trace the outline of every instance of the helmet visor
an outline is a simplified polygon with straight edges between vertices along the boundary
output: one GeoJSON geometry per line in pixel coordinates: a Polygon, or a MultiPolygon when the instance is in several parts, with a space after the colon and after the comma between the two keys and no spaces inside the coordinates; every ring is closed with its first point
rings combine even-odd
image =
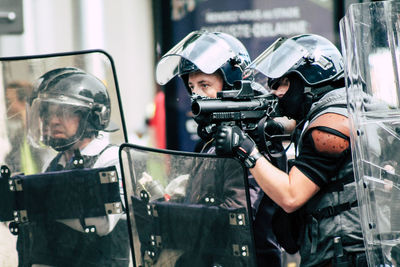
{"type": "Polygon", "coordinates": [[[83,137],[87,124],[90,109],[84,105],[73,105],[54,99],[46,99],[36,98],[33,102],[28,113],[29,115],[28,120],[29,130],[28,135],[32,144],[36,145],[38,147],[45,145],[50,146],[56,150],[63,150],[76,142],[83,137]]]}
{"type": "Polygon", "coordinates": [[[234,58],[235,54],[225,40],[212,33],[198,31],[196,32],[192,32],[163,56],[157,65],[156,70],[156,80],[160,85],[164,85],[177,75],[184,74],[182,69],[178,68],[182,58],[186,59],[195,65],[200,70],[205,73],[209,74],[213,73],[231,58],[234,58]]]}
{"type": "Polygon", "coordinates": [[[288,39],[282,42],[282,40],[278,39],[259,56],[247,67],[244,75],[249,76],[251,75],[255,81],[260,83],[266,86],[266,77],[273,79],[280,78],[294,66],[304,57],[308,54],[308,51],[302,46],[296,43],[294,40],[288,39]]]}

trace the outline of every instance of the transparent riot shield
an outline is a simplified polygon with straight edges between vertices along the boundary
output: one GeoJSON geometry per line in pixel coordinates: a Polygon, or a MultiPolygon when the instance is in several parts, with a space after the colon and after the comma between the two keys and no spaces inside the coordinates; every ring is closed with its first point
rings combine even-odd
{"type": "Polygon", "coordinates": [[[400,163],[400,71],[400,35],[399,31],[400,19],[400,2],[394,1],[376,2],[350,5],[347,13],[340,23],[340,28],[342,47],[345,60],[345,73],[348,98],[348,109],[351,121],[351,133],[352,151],[357,189],[357,195],[360,208],[362,225],[369,266],[388,266],[400,264],[400,163]]]}
{"type": "Polygon", "coordinates": [[[244,166],[237,160],[230,158],[222,158],[210,155],[152,149],[129,144],[123,144],[120,149],[121,165],[125,183],[126,197],[135,262],[135,266],[161,266],[165,267],[186,266],[227,266],[231,267],[240,266],[255,266],[255,257],[252,234],[252,224],[249,214],[249,199],[246,187],[247,176],[244,166]]]}
{"type": "Polygon", "coordinates": [[[127,217],[125,213],[118,152],[120,144],[126,142],[126,132],[121,112],[121,105],[112,58],[103,51],[94,50],[69,53],[6,58],[0,58],[0,138],[1,142],[0,161],[1,168],[0,187],[0,266],[127,266],[132,265],[127,217]]]}

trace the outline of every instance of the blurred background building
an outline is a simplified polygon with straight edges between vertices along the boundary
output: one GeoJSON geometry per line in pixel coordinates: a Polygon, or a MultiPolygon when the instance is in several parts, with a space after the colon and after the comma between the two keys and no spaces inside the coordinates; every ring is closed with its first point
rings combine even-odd
{"type": "Polygon", "coordinates": [[[155,65],[159,58],[181,39],[193,30],[203,29],[227,32],[239,38],[248,49],[252,60],[279,36],[291,36],[308,32],[322,35],[333,41],[339,46],[339,21],[344,15],[349,5],[353,3],[367,2],[356,0],[219,0],[41,0],[0,0],[0,57],[9,57],[66,52],[95,49],[102,49],[112,56],[115,65],[128,135],[129,142],[144,145],[179,150],[192,151],[198,139],[195,125],[190,115],[190,102],[181,83],[177,79],[162,88],[156,84],[154,75],[155,65]]]}

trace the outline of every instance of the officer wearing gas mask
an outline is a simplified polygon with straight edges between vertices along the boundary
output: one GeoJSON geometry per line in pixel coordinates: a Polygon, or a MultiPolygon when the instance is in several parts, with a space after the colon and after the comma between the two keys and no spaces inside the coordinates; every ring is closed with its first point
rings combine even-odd
{"type": "MultiPolygon", "coordinates": [[[[194,99],[203,97],[216,98],[219,91],[226,90],[234,90],[234,82],[241,80],[244,69],[250,64],[250,58],[246,48],[239,40],[229,34],[218,32],[197,31],[191,33],[163,56],[157,66],[156,75],[158,84],[164,85],[174,77],[178,75],[183,81],[190,97],[194,99]]],[[[249,184],[256,248],[257,259],[259,266],[280,266],[281,258],[281,251],[271,230],[271,218],[276,205],[264,194],[251,175],[249,175],[249,184]]],[[[220,201],[222,206],[229,207],[233,204],[245,201],[245,193],[244,188],[237,188],[236,186],[242,184],[242,181],[235,182],[230,173],[236,171],[229,167],[220,178],[226,177],[223,190],[228,198],[220,201]]],[[[215,141],[212,134],[208,133],[204,128],[208,126],[201,121],[196,121],[198,125],[198,134],[205,144],[201,149],[202,153],[215,154],[215,141]]],[[[201,192],[204,187],[199,184],[215,184],[214,178],[210,176],[201,176],[202,181],[192,182],[188,187],[192,203],[196,199],[202,199],[207,192],[201,192]]],[[[264,88],[260,89],[254,94],[261,94],[268,93],[264,88]]]]}
{"type": "MultiPolygon", "coordinates": [[[[283,115],[296,119],[297,127],[294,133],[296,148],[296,155],[290,166],[288,174],[279,170],[260,154],[254,141],[237,127],[224,126],[218,129],[216,145],[217,153],[229,153],[242,159],[248,159],[254,164],[248,168],[265,193],[286,212],[296,216],[291,225],[298,227],[293,232],[293,243],[282,245],[293,252],[300,250],[301,266],[330,266],[340,261],[352,266],[366,266],[363,241],[359,217],[350,149],[349,122],[347,110],[346,93],[344,86],[343,63],[341,52],[328,40],[316,34],[305,34],[286,39],[279,39],[273,44],[248,67],[246,72],[256,80],[267,78],[269,88],[279,99],[279,106],[283,115]]],[[[278,222],[277,229],[284,226],[278,222]]],[[[277,234],[279,240],[283,239],[277,234]]]]}
{"type": "MultiPolygon", "coordinates": [[[[28,114],[28,137],[37,145],[50,147],[59,152],[44,171],[49,172],[67,170],[75,168],[74,160],[78,157],[83,159],[83,168],[96,168],[110,166],[119,166],[118,151],[118,146],[110,144],[106,136],[107,132],[115,131],[110,122],[111,108],[109,96],[105,85],[96,77],[77,68],[70,67],[55,69],[46,73],[39,78],[29,103],[28,114]]],[[[130,252],[127,225],[125,214],[113,214],[102,217],[92,217],[80,219],[62,219],[55,221],[47,221],[32,223],[20,229],[17,245],[20,266],[128,266],[130,252]],[[93,234],[88,234],[83,231],[87,225],[94,226],[97,231],[93,234]]]]}

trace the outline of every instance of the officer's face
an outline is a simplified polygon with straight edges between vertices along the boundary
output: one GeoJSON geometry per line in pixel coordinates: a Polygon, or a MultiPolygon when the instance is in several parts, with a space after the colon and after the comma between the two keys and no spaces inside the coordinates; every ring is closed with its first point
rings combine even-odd
{"type": "Polygon", "coordinates": [[[271,86],[271,92],[279,98],[281,98],[285,95],[289,88],[290,84],[290,82],[288,78],[286,77],[284,77],[271,86]]]}
{"type": "Polygon", "coordinates": [[[67,139],[74,136],[76,134],[79,127],[80,118],[81,118],[79,114],[73,111],[72,107],[68,107],[57,105],[50,105],[48,108],[48,112],[45,120],[46,130],[46,134],[55,139],[67,139]]]}
{"type": "Polygon", "coordinates": [[[7,114],[8,118],[10,118],[22,113],[23,112],[25,112],[25,102],[18,99],[17,89],[9,88],[7,88],[6,91],[6,97],[7,103],[6,101],[7,107],[7,114]]]}
{"type": "Polygon", "coordinates": [[[192,92],[201,96],[204,96],[212,98],[216,98],[217,94],[217,92],[222,91],[223,85],[223,79],[220,74],[216,72],[212,74],[206,74],[200,71],[198,71],[189,74],[188,81],[189,88],[190,88],[192,92]]]}

